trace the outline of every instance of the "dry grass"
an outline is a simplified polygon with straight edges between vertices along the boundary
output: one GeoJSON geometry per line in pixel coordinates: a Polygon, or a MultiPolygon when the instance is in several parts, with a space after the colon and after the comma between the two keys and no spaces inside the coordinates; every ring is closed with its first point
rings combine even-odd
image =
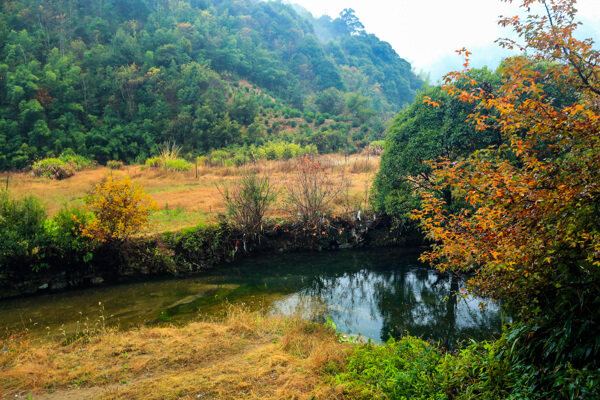
{"type": "MultiPolygon", "coordinates": [[[[9,184],[10,191],[19,198],[30,194],[39,198],[46,206],[51,216],[66,205],[80,204],[93,185],[99,182],[108,174],[116,176],[129,175],[134,182],[142,185],[151,195],[161,209],[153,218],[154,222],[148,232],[160,232],[194,226],[199,223],[214,221],[217,215],[225,211],[225,204],[216,184],[226,187],[235,183],[244,172],[245,168],[252,168],[256,173],[267,175],[278,190],[281,195],[290,175],[295,169],[295,160],[289,161],[263,161],[250,166],[240,167],[216,167],[198,166],[198,179],[193,171],[186,173],[168,172],[151,168],[146,169],[140,166],[127,166],[120,170],[113,170],[106,168],[98,168],[79,172],[71,178],[60,181],[34,177],[27,173],[11,174],[9,184]]],[[[363,200],[378,169],[379,159],[362,155],[351,156],[347,162],[341,155],[328,155],[320,157],[320,162],[334,178],[343,176],[350,181],[350,187],[344,197],[334,201],[336,212],[346,212],[348,203],[355,204],[363,200]]],[[[269,216],[286,216],[286,208],[282,201],[284,196],[280,195],[278,201],[269,216]]],[[[0,182],[5,183],[6,173],[0,176],[0,182]]]]}
{"type": "Polygon", "coordinates": [[[0,344],[7,352],[0,356],[0,399],[31,396],[50,400],[72,398],[127,399],[295,399],[343,399],[341,390],[327,383],[325,376],[327,370],[342,366],[349,347],[338,342],[332,332],[323,326],[296,319],[273,317],[266,317],[261,313],[232,308],[223,321],[199,321],[180,327],[145,327],[125,332],[107,331],[95,336],[84,337],[68,345],[33,340],[25,337],[13,337],[0,344]]]}

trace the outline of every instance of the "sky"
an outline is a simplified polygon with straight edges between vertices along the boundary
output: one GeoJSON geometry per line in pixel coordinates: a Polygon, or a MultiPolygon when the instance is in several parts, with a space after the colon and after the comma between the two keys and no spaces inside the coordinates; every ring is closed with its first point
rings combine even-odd
{"type": "MultiPolygon", "coordinates": [[[[464,47],[473,52],[472,65],[476,67],[487,65],[495,68],[503,56],[511,55],[500,48],[493,42],[500,37],[505,37],[510,34],[510,30],[498,26],[499,15],[512,16],[519,13],[519,6],[497,0],[298,0],[289,0],[304,7],[316,17],[323,15],[335,17],[345,8],[352,8],[365,27],[367,32],[376,34],[381,40],[389,42],[400,56],[410,62],[416,72],[429,73],[431,80],[436,81],[448,71],[460,68],[462,60],[454,51],[464,47]]],[[[579,19],[585,24],[581,34],[595,39],[600,46],[600,0],[578,0],[577,5],[579,19]]]]}

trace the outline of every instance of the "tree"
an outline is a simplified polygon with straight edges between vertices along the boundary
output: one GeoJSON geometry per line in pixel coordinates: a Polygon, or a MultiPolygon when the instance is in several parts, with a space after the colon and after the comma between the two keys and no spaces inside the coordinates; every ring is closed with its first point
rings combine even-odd
{"type": "Polygon", "coordinates": [[[355,11],[350,8],[348,9],[344,9],[340,14],[340,18],[343,22],[348,32],[352,35],[357,35],[364,34],[365,29],[363,24],[360,22],[359,18],[355,15],[355,11]]]}
{"type": "MultiPolygon", "coordinates": [[[[466,103],[445,93],[441,86],[434,86],[427,89],[418,95],[413,104],[404,111],[400,112],[388,130],[385,141],[385,151],[382,157],[380,168],[374,183],[374,201],[377,208],[405,223],[409,221],[411,211],[419,206],[420,200],[419,190],[433,191],[432,169],[428,161],[442,157],[453,161],[467,156],[476,150],[501,143],[501,138],[496,128],[479,131],[467,121],[468,116],[474,112],[475,106],[471,103],[466,103]],[[425,98],[435,102],[439,106],[433,107],[423,102],[425,98]]],[[[500,76],[485,69],[469,71],[469,76],[477,79],[481,87],[492,92],[500,85],[500,76]]]]}
{"type": "MultiPolygon", "coordinates": [[[[477,106],[470,118],[478,129],[499,129],[506,144],[475,152],[465,160],[452,161],[441,159],[433,164],[433,175],[437,190],[450,190],[453,196],[466,202],[468,207],[455,214],[448,212],[444,199],[427,192],[423,193],[423,208],[414,214],[435,246],[422,258],[445,270],[476,273],[468,282],[471,289],[501,301],[523,320],[535,323],[526,337],[529,355],[536,361],[570,363],[577,366],[588,365],[597,368],[600,352],[596,339],[600,333],[600,206],[600,52],[594,49],[592,40],[578,40],[572,35],[576,28],[574,0],[521,0],[523,8],[541,6],[545,14],[540,16],[531,14],[525,22],[516,17],[502,19],[501,23],[512,27],[524,41],[502,40],[504,46],[526,51],[530,56],[518,56],[506,60],[500,71],[504,78],[497,95],[485,92],[464,72],[451,73],[446,78],[446,93],[477,106]],[[564,92],[575,91],[578,95],[571,104],[556,103],[545,91],[545,83],[551,81],[564,92]],[[463,79],[471,84],[462,90],[455,83],[463,79]],[[536,68],[542,62],[546,68],[536,68]]],[[[426,99],[434,108],[436,101],[426,99]]],[[[467,59],[470,53],[463,50],[467,59]]]]}
{"type": "Polygon", "coordinates": [[[153,200],[139,185],[133,184],[129,178],[116,179],[108,175],[101,183],[96,185],[85,200],[88,211],[93,212],[93,217],[84,227],[83,234],[102,242],[113,241],[122,241],[139,232],[141,228],[147,224],[151,213],[158,208],[153,200]]]}

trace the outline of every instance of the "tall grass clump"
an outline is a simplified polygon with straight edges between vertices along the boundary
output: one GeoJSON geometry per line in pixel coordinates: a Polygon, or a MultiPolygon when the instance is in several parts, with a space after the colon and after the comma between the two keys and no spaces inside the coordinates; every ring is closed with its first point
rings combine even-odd
{"type": "Polygon", "coordinates": [[[181,146],[176,145],[174,142],[164,142],[159,151],[159,156],[147,159],[145,163],[147,167],[156,168],[160,168],[166,171],[181,172],[186,172],[192,169],[192,164],[180,157],[181,151],[181,146]]]}

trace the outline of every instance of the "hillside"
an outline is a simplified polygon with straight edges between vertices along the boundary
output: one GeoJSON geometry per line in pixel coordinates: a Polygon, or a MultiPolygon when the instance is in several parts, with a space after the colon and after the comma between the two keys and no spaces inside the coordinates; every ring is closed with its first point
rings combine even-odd
{"type": "Polygon", "coordinates": [[[0,8],[0,169],[25,168],[37,159],[59,154],[69,149],[103,163],[109,160],[142,161],[156,152],[157,145],[169,140],[182,145],[184,154],[197,155],[218,148],[260,144],[268,140],[315,144],[320,152],[353,151],[373,140],[382,139],[387,120],[404,105],[412,101],[421,84],[408,63],[397,55],[390,45],[367,33],[351,10],[345,10],[338,19],[315,19],[305,11],[277,2],[191,0],[187,1],[125,0],[45,2],[32,0],[3,1],[0,8]]]}

